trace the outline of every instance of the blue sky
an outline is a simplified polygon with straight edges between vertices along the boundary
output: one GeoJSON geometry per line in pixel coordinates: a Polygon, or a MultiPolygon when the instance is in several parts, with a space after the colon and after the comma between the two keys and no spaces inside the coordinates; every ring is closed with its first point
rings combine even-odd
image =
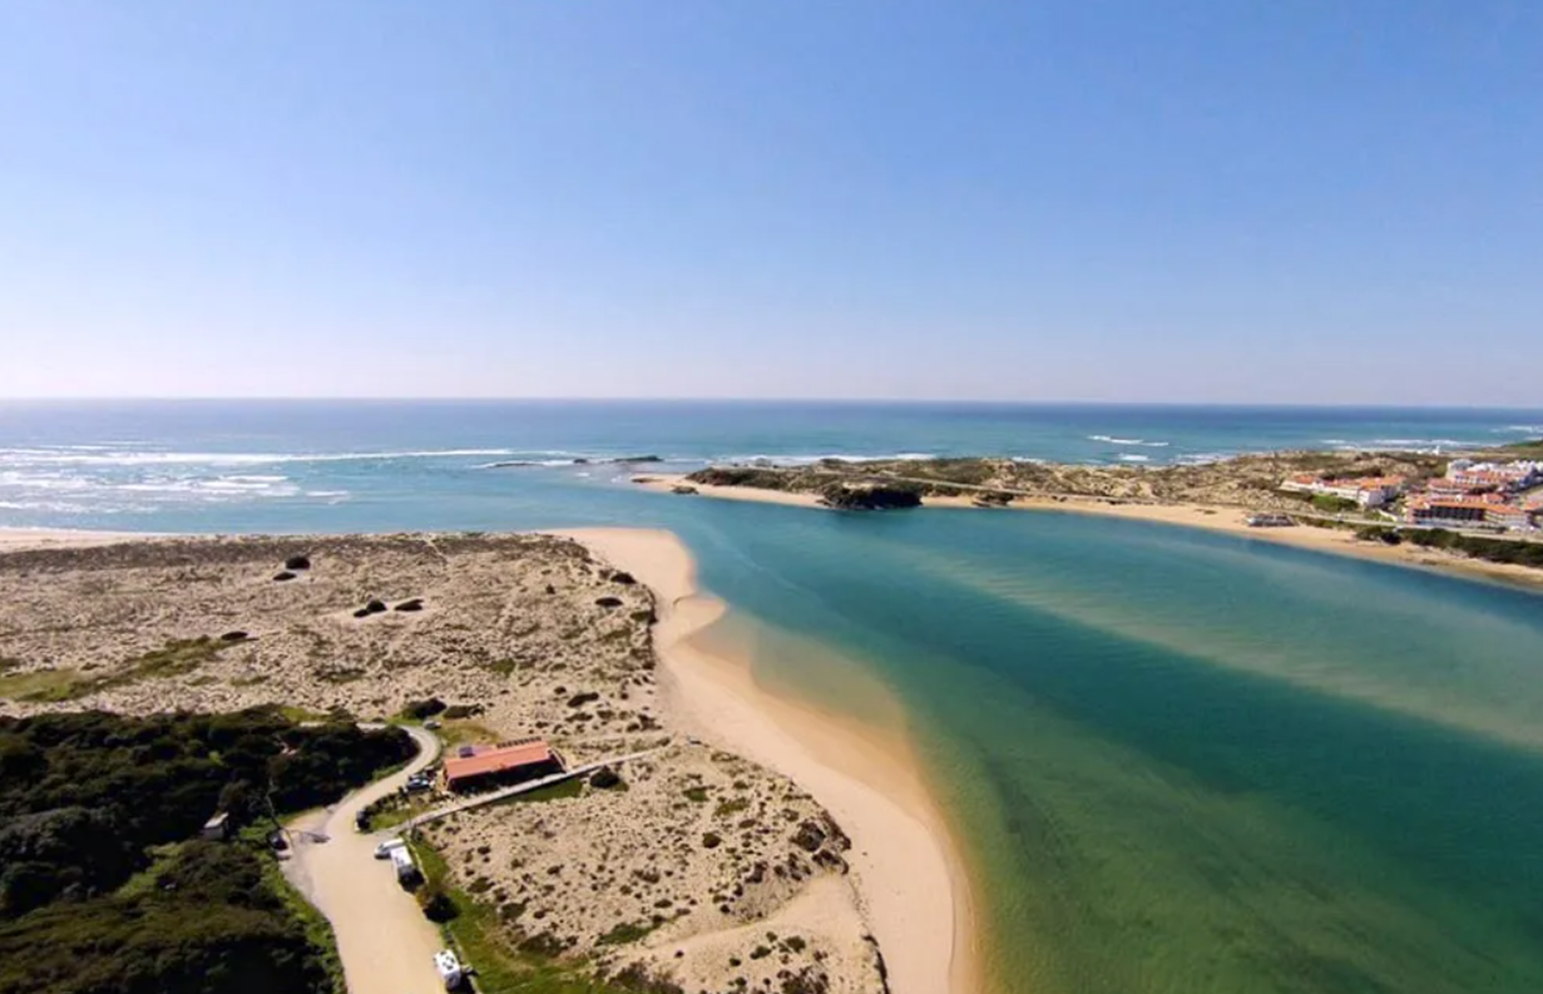
{"type": "Polygon", "coordinates": [[[0,1],[0,396],[732,396],[1533,404],[1543,374],[1543,3],[1398,0],[993,3],[823,2],[98,3],[0,1]]]}

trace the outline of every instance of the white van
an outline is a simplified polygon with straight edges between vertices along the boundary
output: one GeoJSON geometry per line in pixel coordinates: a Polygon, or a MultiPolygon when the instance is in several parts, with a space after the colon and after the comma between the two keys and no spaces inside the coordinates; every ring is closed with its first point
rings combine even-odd
{"type": "Polygon", "coordinates": [[[398,849],[405,848],[406,845],[405,840],[400,837],[396,837],[382,842],[378,844],[374,851],[374,857],[377,859],[386,859],[390,857],[393,850],[398,849]]]}
{"type": "Polygon", "coordinates": [[[435,965],[447,991],[454,991],[460,988],[465,978],[465,971],[455,954],[448,950],[441,950],[434,955],[435,965]]]}

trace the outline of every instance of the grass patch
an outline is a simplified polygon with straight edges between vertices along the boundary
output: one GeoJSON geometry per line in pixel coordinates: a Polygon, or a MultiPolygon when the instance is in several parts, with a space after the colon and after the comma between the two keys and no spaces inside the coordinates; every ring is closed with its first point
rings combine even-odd
{"type": "Polygon", "coordinates": [[[645,937],[656,928],[652,923],[626,922],[616,926],[600,937],[597,941],[597,945],[621,945],[635,942],[645,937]]]}
{"type": "Polygon", "coordinates": [[[695,803],[705,803],[708,799],[708,789],[703,786],[696,786],[685,789],[682,793],[689,800],[695,803]]]}
{"type": "Polygon", "coordinates": [[[574,777],[567,780],[531,791],[511,796],[495,803],[495,805],[506,803],[539,803],[576,798],[582,793],[584,783],[580,778],[574,777]]]}
{"type": "Polygon", "coordinates": [[[0,697],[18,701],[39,702],[65,701],[79,696],[75,689],[82,684],[91,682],[82,678],[78,670],[70,669],[46,669],[29,672],[0,674],[0,697]]]}
{"type": "Polygon", "coordinates": [[[121,670],[109,675],[88,677],[73,669],[45,670],[28,673],[9,673],[0,677],[0,696],[28,702],[59,702],[77,699],[101,691],[129,685],[144,679],[177,677],[192,673],[223,650],[233,644],[203,636],[192,639],[174,640],[162,648],[128,659],[121,670]]]}
{"type": "Polygon", "coordinates": [[[150,865],[132,876],[114,892],[118,898],[132,898],[147,894],[153,890],[157,879],[171,865],[187,842],[176,842],[147,848],[147,852],[151,858],[150,865]]]}
{"type": "Polygon", "coordinates": [[[273,709],[286,720],[296,724],[308,722],[325,721],[328,716],[324,713],[311,710],[292,705],[272,705],[273,709]]]}
{"type": "Polygon", "coordinates": [[[496,732],[484,725],[468,720],[443,721],[437,733],[447,749],[459,745],[497,742],[499,737],[496,732]]]}
{"type": "Polygon", "coordinates": [[[366,673],[364,669],[353,667],[336,667],[315,671],[317,678],[326,682],[336,684],[341,684],[353,682],[365,677],[366,673]]]}
{"type": "Polygon", "coordinates": [[[747,810],[750,806],[750,800],[746,798],[733,798],[720,803],[715,810],[715,815],[719,817],[727,817],[747,810]]]}
{"type": "Polygon", "coordinates": [[[129,670],[111,680],[125,681],[151,677],[168,677],[190,673],[217,655],[221,649],[230,644],[215,640],[206,635],[194,639],[174,640],[161,649],[151,651],[129,661],[129,670]]]}

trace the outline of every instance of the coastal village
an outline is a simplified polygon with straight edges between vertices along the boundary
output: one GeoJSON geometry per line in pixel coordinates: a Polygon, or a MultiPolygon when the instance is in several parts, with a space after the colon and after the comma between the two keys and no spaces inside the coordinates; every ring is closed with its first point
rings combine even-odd
{"type": "Polygon", "coordinates": [[[1359,509],[1396,523],[1451,528],[1484,528],[1490,530],[1534,531],[1543,526],[1543,461],[1519,460],[1501,463],[1452,458],[1442,475],[1422,479],[1399,476],[1371,477],[1339,477],[1308,473],[1292,475],[1281,484],[1281,491],[1328,499],[1328,510],[1359,509]]]}

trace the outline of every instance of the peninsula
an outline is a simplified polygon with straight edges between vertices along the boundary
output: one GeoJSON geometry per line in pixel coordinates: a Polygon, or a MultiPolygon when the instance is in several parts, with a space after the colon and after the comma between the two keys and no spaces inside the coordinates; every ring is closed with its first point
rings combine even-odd
{"type": "Polygon", "coordinates": [[[1454,454],[1399,451],[1307,451],[1252,454],[1208,462],[1157,466],[1074,465],[992,457],[868,460],[826,459],[812,465],[780,466],[764,461],[751,465],[713,466],[682,476],[645,475],[632,478],[641,487],[678,495],[751,500],[844,510],[878,510],[915,507],[1052,510],[1130,518],[1231,532],[1286,543],[1412,565],[1436,567],[1515,582],[1543,582],[1543,440],[1454,454]]]}

